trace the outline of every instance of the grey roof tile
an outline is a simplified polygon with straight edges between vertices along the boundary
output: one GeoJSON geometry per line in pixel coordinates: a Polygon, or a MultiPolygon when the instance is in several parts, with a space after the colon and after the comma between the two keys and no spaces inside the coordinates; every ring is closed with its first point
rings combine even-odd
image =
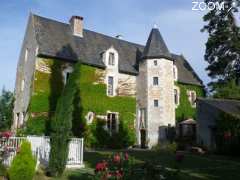
{"type": "Polygon", "coordinates": [[[240,118],[240,101],[236,100],[224,99],[210,99],[202,98],[198,98],[197,101],[200,101],[208,104],[226,113],[230,114],[239,118],[240,118]]]}
{"type": "Polygon", "coordinates": [[[159,58],[163,57],[171,60],[172,58],[170,53],[165,42],[164,41],[159,31],[159,29],[155,28],[154,27],[151,31],[149,36],[145,47],[143,53],[143,57],[141,58],[148,59],[155,58],[159,58]]]}
{"type": "MultiPolygon", "coordinates": [[[[104,68],[105,66],[101,58],[101,53],[107,50],[112,46],[118,51],[119,55],[119,71],[125,73],[137,75],[138,73],[138,62],[141,58],[144,50],[144,46],[139,44],[133,43],[123,40],[104,35],[99,33],[84,29],[83,34],[83,38],[77,36],[73,36],[69,24],[64,23],[53,20],[35,15],[33,15],[35,32],[37,41],[39,46],[38,53],[39,56],[55,57],[70,61],[74,61],[81,60],[82,63],[104,68]]],[[[177,55],[169,54],[165,44],[160,46],[164,47],[162,49],[165,55],[172,57],[175,61],[178,69],[179,77],[180,82],[189,84],[202,85],[201,81],[186,60],[177,55]]]]}

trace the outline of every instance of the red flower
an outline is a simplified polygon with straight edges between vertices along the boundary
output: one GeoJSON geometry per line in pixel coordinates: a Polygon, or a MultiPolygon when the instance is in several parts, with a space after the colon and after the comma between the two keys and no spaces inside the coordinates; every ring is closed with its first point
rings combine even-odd
{"type": "Polygon", "coordinates": [[[123,177],[123,172],[122,171],[118,171],[118,169],[115,173],[115,176],[119,178],[123,177]]]}
{"type": "Polygon", "coordinates": [[[124,157],[126,158],[124,159],[128,161],[129,160],[129,156],[128,153],[125,153],[124,157]]]}
{"type": "Polygon", "coordinates": [[[97,163],[95,169],[95,173],[99,172],[100,171],[105,171],[107,168],[107,162],[103,161],[104,162],[97,163]]]}
{"type": "Polygon", "coordinates": [[[120,155],[119,154],[115,154],[113,158],[113,161],[116,163],[120,163],[121,159],[120,155]]]}
{"type": "Polygon", "coordinates": [[[12,132],[8,131],[3,132],[1,133],[1,137],[8,138],[10,138],[12,136],[12,132]]]}

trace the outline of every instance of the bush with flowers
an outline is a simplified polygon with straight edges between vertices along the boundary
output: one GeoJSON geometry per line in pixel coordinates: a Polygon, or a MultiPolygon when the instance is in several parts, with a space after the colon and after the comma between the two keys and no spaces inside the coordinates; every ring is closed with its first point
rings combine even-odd
{"type": "Polygon", "coordinates": [[[128,153],[117,153],[113,155],[107,160],[104,160],[96,164],[95,171],[95,179],[105,180],[114,179],[128,179],[128,177],[130,177],[132,172],[131,170],[132,164],[132,160],[129,156],[128,153]]]}
{"type": "Polygon", "coordinates": [[[15,151],[15,149],[10,145],[6,143],[8,139],[12,136],[12,132],[8,131],[4,131],[6,132],[0,132],[0,177],[6,177],[7,175],[7,170],[4,164],[3,165],[3,161],[9,157],[11,153],[15,151]]]}

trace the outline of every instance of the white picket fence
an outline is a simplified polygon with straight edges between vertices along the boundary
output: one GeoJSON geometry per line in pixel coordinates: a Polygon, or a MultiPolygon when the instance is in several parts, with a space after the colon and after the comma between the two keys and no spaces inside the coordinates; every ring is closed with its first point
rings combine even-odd
{"type": "MultiPolygon", "coordinates": [[[[2,147],[7,146],[13,149],[18,149],[18,147],[20,147],[22,141],[24,140],[28,140],[31,144],[32,152],[37,158],[38,164],[42,164],[46,166],[47,166],[49,161],[50,147],[50,138],[45,136],[29,136],[25,137],[11,137],[1,142],[0,146],[2,147]]],[[[84,166],[83,161],[83,139],[81,138],[71,138],[71,140],[69,144],[69,151],[67,163],[67,168],[80,168],[84,166]]],[[[12,151],[14,152],[11,152],[9,158],[5,159],[4,162],[5,165],[10,166],[11,163],[16,154],[16,151],[12,151]]]]}

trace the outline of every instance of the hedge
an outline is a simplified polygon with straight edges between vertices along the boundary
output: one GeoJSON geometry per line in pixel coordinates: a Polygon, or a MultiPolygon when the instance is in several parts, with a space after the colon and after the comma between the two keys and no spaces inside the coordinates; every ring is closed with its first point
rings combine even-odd
{"type": "Polygon", "coordinates": [[[9,170],[9,176],[10,180],[32,180],[35,172],[36,163],[36,159],[33,157],[31,149],[31,145],[29,142],[25,141],[21,145],[19,153],[16,155],[12,162],[11,166],[9,170]]]}

